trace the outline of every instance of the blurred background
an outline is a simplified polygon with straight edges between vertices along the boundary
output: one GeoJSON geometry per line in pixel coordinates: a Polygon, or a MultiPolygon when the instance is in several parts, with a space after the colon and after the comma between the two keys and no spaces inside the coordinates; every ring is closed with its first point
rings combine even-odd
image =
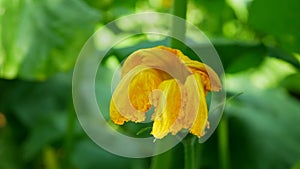
{"type": "MultiPolygon", "coordinates": [[[[120,168],[124,169],[165,168],[184,168],[183,145],[179,144],[171,150],[154,158],[132,159],[114,155],[102,149],[89,139],[80,126],[73,107],[72,96],[72,73],[76,59],[82,47],[87,40],[98,28],[122,16],[147,11],[171,13],[172,0],[129,0],[125,1],[107,0],[0,0],[0,169],[105,169],[120,168]]],[[[300,64],[300,0],[188,0],[187,20],[202,30],[212,42],[220,56],[226,73],[226,87],[228,98],[223,118],[218,128],[211,138],[203,144],[196,144],[197,169],[300,169],[300,64]]],[[[108,78],[119,63],[131,53],[137,49],[159,45],[169,45],[164,37],[150,37],[141,35],[132,38],[112,49],[103,64],[111,73],[103,74],[102,80],[108,78]]],[[[106,29],[107,34],[96,42],[100,48],[105,46],[106,42],[135,27],[133,20],[125,23],[117,23],[106,29]]],[[[103,98],[108,104],[110,98],[100,94],[103,89],[99,83],[96,90],[97,98],[103,98]]]]}

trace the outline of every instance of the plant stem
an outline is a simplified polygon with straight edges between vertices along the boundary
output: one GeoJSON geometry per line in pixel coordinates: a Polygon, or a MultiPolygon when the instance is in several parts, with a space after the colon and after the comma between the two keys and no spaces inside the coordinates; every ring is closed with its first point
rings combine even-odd
{"type": "Polygon", "coordinates": [[[152,158],[151,167],[149,168],[154,169],[167,169],[171,168],[172,157],[173,151],[171,150],[168,151],[162,154],[157,155],[152,158]]]}
{"type": "MultiPolygon", "coordinates": [[[[153,157],[152,160],[151,169],[170,168],[172,156],[174,151],[170,150],[164,153],[153,157]]],[[[175,36],[180,39],[185,39],[185,37],[186,27],[185,22],[177,22],[179,18],[173,18],[171,25],[171,36],[175,36]]],[[[173,0],[172,14],[181,18],[184,19],[186,18],[187,2],[187,0],[173,0]]],[[[185,157],[186,161],[186,163],[189,163],[189,168],[186,167],[186,169],[194,169],[194,149],[193,145],[190,145],[190,143],[186,143],[188,149],[185,156],[189,157],[185,157]],[[189,155],[186,154],[189,153],[193,153],[189,155]],[[192,160],[192,163],[189,162],[192,160]]],[[[181,42],[176,39],[172,38],[170,40],[170,47],[179,49],[183,46],[181,42]]],[[[159,149],[159,145],[158,144],[157,149],[159,149]]]]}
{"type": "MultiPolygon", "coordinates": [[[[185,40],[186,28],[186,23],[179,20],[175,17],[173,17],[171,28],[171,32],[170,47],[179,49],[185,46],[184,45],[184,44],[178,40],[178,39],[185,40]],[[173,38],[175,37],[179,39],[173,38]]],[[[194,144],[196,139],[193,135],[190,134],[186,136],[182,142],[184,145],[184,151],[185,169],[195,169],[195,148],[194,144]]],[[[173,3],[172,14],[185,20],[186,19],[187,5],[187,0],[173,0],[173,3]]]]}
{"type": "Polygon", "coordinates": [[[184,163],[185,169],[195,169],[195,140],[196,140],[195,136],[194,136],[190,134],[186,136],[182,142],[183,142],[184,148],[184,161],[185,159],[184,163]]]}
{"type": "Polygon", "coordinates": [[[67,169],[71,168],[70,156],[72,152],[71,152],[73,147],[74,135],[75,122],[76,118],[75,111],[73,107],[73,103],[71,102],[69,106],[68,113],[67,124],[67,128],[64,143],[65,152],[64,157],[64,161],[63,165],[65,169],[67,169]]]}
{"type": "MultiPolygon", "coordinates": [[[[184,40],[185,38],[186,27],[185,22],[178,22],[178,18],[174,17],[172,21],[171,30],[171,36],[175,36],[180,39],[184,40]]],[[[186,19],[187,4],[187,0],[173,0],[172,14],[179,17],[183,19],[186,19]]],[[[178,48],[182,47],[182,43],[178,40],[174,38],[171,38],[170,41],[170,46],[174,48],[178,48]]]]}
{"type": "Polygon", "coordinates": [[[229,157],[228,140],[228,119],[225,117],[224,116],[219,125],[218,131],[219,145],[220,165],[221,165],[220,168],[223,169],[229,169],[229,157]]]}

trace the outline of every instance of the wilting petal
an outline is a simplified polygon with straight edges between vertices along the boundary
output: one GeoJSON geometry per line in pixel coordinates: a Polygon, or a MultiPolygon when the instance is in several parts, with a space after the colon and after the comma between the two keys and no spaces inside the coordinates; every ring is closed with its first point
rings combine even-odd
{"type": "Polygon", "coordinates": [[[123,123],[128,121],[128,119],[127,119],[123,116],[120,114],[115,105],[113,99],[111,99],[110,106],[110,119],[116,124],[121,125],[125,124],[123,123]]]}
{"type": "Polygon", "coordinates": [[[152,69],[142,66],[137,66],[123,78],[121,80],[114,92],[111,103],[110,110],[110,114],[112,121],[118,124],[123,124],[125,120],[130,120],[136,122],[140,122],[145,120],[145,112],[148,111],[151,106],[149,100],[149,96],[152,90],[157,89],[159,85],[164,79],[167,75],[165,73],[158,70],[152,69]],[[116,119],[119,117],[123,117],[120,120],[116,119]]]}
{"type": "Polygon", "coordinates": [[[152,90],[157,89],[159,85],[165,78],[169,78],[167,74],[159,70],[151,69],[147,69],[143,71],[142,71],[135,76],[131,82],[129,86],[129,96],[131,103],[137,110],[141,112],[145,112],[148,111],[151,106],[150,102],[149,101],[149,96],[152,90]]]}
{"type": "Polygon", "coordinates": [[[141,49],[131,54],[124,63],[122,69],[122,76],[124,76],[131,70],[135,67],[138,66],[144,66],[152,68],[161,70],[168,73],[172,78],[177,79],[183,83],[188,75],[192,74],[191,73],[188,68],[183,62],[183,60],[189,61],[188,60],[190,59],[185,56],[179,51],[174,49],[169,48],[160,46],[160,47],[149,48],[145,49],[141,49]],[[170,50],[165,50],[168,49],[170,50]],[[176,51],[178,52],[173,52],[176,51]]]}
{"type": "MultiPolygon", "coordinates": [[[[196,94],[194,99],[199,100],[199,103],[194,107],[197,107],[198,110],[196,110],[197,114],[195,119],[194,120],[191,129],[190,127],[190,132],[195,135],[199,137],[201,137],[203,134],[207,123],[208,117],[208,110],[206,102],[206,98],[205,93],[204,86],[203,86],[200,74],[194,74],[193,76],[189,76],[194,79],[192,79],[187,81],[186,86],[195,86],[194,81],[195,79],[198,88],[198,92],[194,92],[198,94],[196,94]]],[[[186,112],[187,114],[191,114],[191,112],[186,112]]],[[[187,93],[190,94],[192,93],[187,93]]]]}
{"type": "Polygon", "coordinates": [[[200,62],[191,60],[179,50],[161,46],[138,50],[129,56],[123,65],[122,70],[122,78],[113,95],[110,107],[110,115],[113,122],[117,124],[123,124],[128,121],[141,122],[146,118],[145,114],[153,104],[155,111],[152,116],[153,126],[151,134],[157,139],[161,139],[169,133],[176,134],[182,129],[188,129],[193,134],[199,137],[203,135],[208,122],[208,111],[206,101],[206,93],[210,91],[219,91],[221,88],[221,83],[217,74],[208,66],[200,62]]]}
{"type": "Polygon", "coordinates": [[[196,73],[201,75],[202,81],[203,86],[204,84],[205,91],[219,91],[221,88],[221,84],[220,80],[218,76],[212,68],[205,64],[200,62],[191,60],[192,61],[186,62],[184,63],[189,67],[192,72],[192,73],[196,73]]]}
{"type": "Polygon", "coordinates": [[[189,75],[184,85],[184,88],[186,92],[185,96],[186,100],[186,103],[184,107],[184,118],[182,121],[183,128],[188,129],[190,129],[192,126],[196,118],[200,105],[200,93],[198,87],[198,83],[196,79],[196,75],[189,75]]]}
{"type": "Polygon", "coordinates": [[[155,107],[155,111],[151,119],[155,121],[154,122],[151,134],[156,138],[160,139],[167,135],[170,132],[175,135],[180,129],[182,129],[181,123],[177,123],[177,121],[180,121],[183,117],[180,112],[182,108],[181,101],[181,93],[180,89],[181,87],[179,81],[178,81],[174,79],[170,79],[172,80],[167,80],[160,84],[158,90],[154,91],[152,94],[151,98],[152,102],[155,107]]]}
{"type": "Polygon", "coordinates": [[[179,58],[181,61],[186,62],[191,61],[190,58],[189,58],[183,54],[180,50],[171,48],[164,46],[157,46],[156,48],[162,49],[168,51],[172,53],[178,57],[179,57],[179,58]]]}

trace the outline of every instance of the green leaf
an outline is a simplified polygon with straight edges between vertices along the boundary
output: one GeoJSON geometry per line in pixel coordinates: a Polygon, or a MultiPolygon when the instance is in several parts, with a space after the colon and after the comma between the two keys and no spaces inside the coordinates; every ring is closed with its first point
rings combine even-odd
{"type": "MultiPolygon", "coordinates": [[[[216,35],[221,35],[223,32],[222,28],[223,24],[235,17],[234,16],[234,12],[230,6],[226,3],[226,1],[221,0],[217,1],[205,0],[194,0],[194,5],[199,10],[198,14],[202,16],[196,16],[194,17],[199,17],[197,23],[199,23],[199,26],[203,32],[211,34],[215,36],[216,35]]],[[[190,19],[187,15],[188,20],[190,19]]],[[[193,1],[189,1],[189,2],[193,2],[193,1]]],[[[190,18],[192,19],[194,19],[194,18],[190,18]]]]}
{"type": "Polygon", "coordinates": [[[23,156],[26,161],[32,160],[35,157],[40,153],[42,149],[53,142],[63,138],[64,133],[65,135],[66,129],[66,122],[65,124],[66,120],[67,122],[66,115],[68,113],[62,112],[54,114],[52,116],[47,119],[42,121],[35,125],[33,129],[30,132],[29,138],[25,140],[23,150],[23,156]]]}
{"type": "Polygon", "coordinates": [[[296,163],[295,164],[291,169],[300,169],[300,160],[296,163]]]}
{"type": "MultiPolygon", "coordinates": [[[[249,22],[250,26],[259,31],[267,35],[272,35],[275,39],[277,41],[276,46],[280,46],[286,50],[290,52],[300,52],[300,34],[299,29],[300,31],[300,1],[296,0],[287,0],[283,2],[279,0],[254,0],[250,7],[249,12],[249,22]]],[[[273,43],[272,41],[268,43],[273,43]]]]}
{"type": "Polygon", "coordinates": [[[152,127],[147,127],[140,129],[136,134],[136,135],[140,135],[144,133],[149,132],[152,130],[152,127]]]}
{"type": "Polygon", "coordinates": [[[269,47],[269,55],[272,57],[278,58],[283,60],[289,63],[298,68],[300,68],[300,64],[298,60],[293,55],[286,52],[278,48],[273,47],[269,47]]]}
{"type": "Polygon", "coordinates": [[[294,74],[292,74],[283,79],[280,84],[281,86],[287,88],[291,93],[296,94],[299,96],[300,96],[300,84],[299,86],[300,78],[300,73],[298,72],[294,74]]]}
{"type": "Polygon", "coordinates": [[[4,60],[0,70],[0,77],[12,79],[18,76],[27,79],[44,79],[53,74],[59,71],[66,71],[73,67],[75,61],[81,48],[85,42],[92,33],[99,16],[98,12],[88,6],[80,0],[57,0],[53,1],[49,0],[40,1],[36,0],[27,0],[29,1],[15,0],[13,3],[8,0],[4,0],[3,4],[5,12],[1,19],[0,28],[2,32],[1,45],[3,48],[4,60]]]}
{"type": "Polygon", "coordinates": [[[89,139],[80,139],[75,146],[75,147],[74,151],[72,155],[72,163],[79,169],[94,169],[96,168],[109,169],[116,168],[129,169],[148,168],[146,167],[147,165],[145,159],[133,159],[117,156],[114,155],[106,151],[105,151],[98,146],[89,139]]]}
{"type": "MultiPolygon", "coordinates": [[[[23,160],[27,162],[36,158],[37,156],[45,146],[61,139],[62,139],[66,131],[67,111],[69,111],[69,106],[71,98],[71,72],[67,74],[59,74],[44,82],[29,82],[18,80],[0,80],[0,87],[3,91],[0,96],[0,111],[4,112],[11,117],[15,117],[12,119],[8,119],[8,124],[12,125],[14,130],[19,136],[20,143],[15,143],[23,145],[19,147],[23,160]]],[[[77,123],[76,133],[79,132],[77,123]]]]}
{"type": "Polygon", "coordinates": [[[228,115],[229,119],[230,151],[232,168],[242,168],[246,169],[255,168],[259,169],[270,168],[274,169],[289,168],[300,158],[300,134],[297,126],[300,120],[300,105],[299,101],[295,100],[291,97],[286,92],[276,88],[275,89],[263,90],[253,87],[249,81],[245,81],[244,92],[244,94],[239,96],[238,98],[227,104],[226,111],[228,115]]]}
{"type": "MultiPolygon", "coordinates": [[[[253,43],[239,42],[232,41],[226,40],[225,41],[221,40],[215,40],[214,39],[213,44],[218,53],[221,60],[224,68],[226,72],[231,73],[235,73],[255,67],[262,63],[262,62],[267,54],[267,50],[265,46],[262,44],[253,43]]],[[[190,53],[186,53],[190,58],[199,60],[197,56],[194,55],[196,54],[190,53]]],[[[204,45],[203,47],[199,46],[199,50],[205,52],[210,50],[204,45]]]]}
{"type": "Polygon", "coordinates": [[[0,131],[0,168],[10,169],[22,169],[22,161],[21,156],[18,155],[21,153],[21,152],[18,146],[19,139],[18,141],[16,138],[16,132],[14,132],[15,128],[14,130],[11,126],[5,126],[5,128],[1,128],[0,131]]]}

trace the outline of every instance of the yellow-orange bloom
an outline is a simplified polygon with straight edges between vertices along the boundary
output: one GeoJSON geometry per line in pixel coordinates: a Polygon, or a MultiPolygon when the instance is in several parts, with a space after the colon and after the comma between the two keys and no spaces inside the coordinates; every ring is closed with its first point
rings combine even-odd
{"type": "Polygon", "coordinates": [[[206,102],[206,93],[210,91],[219,91],[221,88],[221,83],[216,73],[208,66],[200,62],[192,60],[185,56],[181,51],[163,46],[138,50],[130,55],[122,66],[122,78],[112,96],[110,107],[110,118],[116,124],[121,125],[128,121],[139,122],[144,121],[146,117],[145,113],[154,105],[155,109],[152,119],[154,121],[151,134],[157,139],[161,139],[169,133],[175,135],[182,129],[188,129],[193,134],[200,137],[204,134],[204,130],[208,123],[208,110],[206,102]]]}

